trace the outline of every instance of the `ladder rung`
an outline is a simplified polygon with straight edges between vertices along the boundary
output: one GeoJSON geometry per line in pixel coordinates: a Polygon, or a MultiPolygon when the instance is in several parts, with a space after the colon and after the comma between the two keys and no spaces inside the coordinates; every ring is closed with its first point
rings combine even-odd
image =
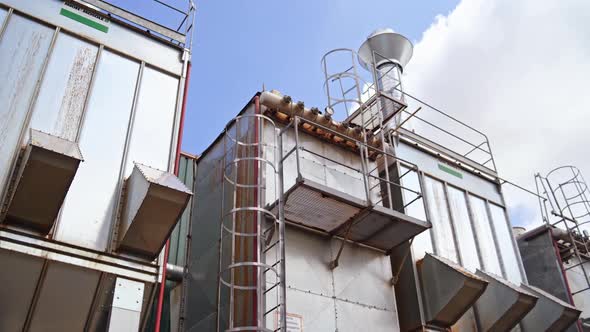
{"type": "MultiPolygon", "coordinates": [[[[272,265],[270,266],[274,268],[276,266],[282,261],[280,260],[279,260],[272,265]]],[[[271,268],[266,268],[268,269],[265,269],[264,273],[268,272],[270,269],[271,268]]]]}
{"type": "Polygon", "coordinates": [[[279,305],[281,304],[277,304],[277,305],[265,312],[264,315],[265,316],[269,313],[270,313],[281,306],[279,305]]]}
{"type": "Polygon", "coordinates": [[[281,282],[278,282],[276,283],[272,286],[266,290],[265,289],[264,294],[266,294],[272,290],[273,289],[277,287],[280,283],[281,282]]]}
{"type": "Polygon", "coordinates": [[[281,241],[279,240],[278,240],[274,242],[270,245],[264,250],[264,253],[266,253],[271,249],[277,244],[281,241]]]}

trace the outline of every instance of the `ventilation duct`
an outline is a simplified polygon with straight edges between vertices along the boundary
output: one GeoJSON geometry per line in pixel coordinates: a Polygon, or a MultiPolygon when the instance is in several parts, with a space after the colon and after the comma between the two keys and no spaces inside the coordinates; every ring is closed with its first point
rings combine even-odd
{"type": "Polygon", "coordinates": [[[175,175],[136,163],[134,168],[126,183],[124,205],[121,216],[119,241],[118,250],[153,259],[158,255],[188,203],[192,193],[175,175]]]}
{"type": "Polygon", "coordinates": [[[476,306],[478,310],[480,324],[483,331],[495,332],[508,331],[512,330],[534,307],[538,298],[529,292],[497,276],[478,270],[475,274],[488,282],[487,289],[477,301],[476,306]]]}
{"type": "Polygon", "coordinates": [[[77,144],[73,142],[35,130],[31,130],[30,140],[23,153],[14,179],[12,199],[9,199],[6,222],[29,227],[44,234],[48,233],[54,224],[60,209],[76,173],[79,165],[83,159],[77,144]]]}
{"type": "Polygon", "coordinates": [[[425,308],[425,319],[427,324],[445,328],[450,327],[456,323],[463,315],[475,302],[486,289],[488,282],[454,263],[446,259],[428,253],[423,260],[419,263],[419,268],[423,292],[423,301],[425,308]]]}
{"type": "Polygon", "coordinates": [[[536,287],[522,284],[521,287],[539,298],[536,305],[524,319],[522,323],[525,331],[544,331],[553,332],[564,331],[575,322],[582,312],[569,304],[542,290],[536,287]]]}

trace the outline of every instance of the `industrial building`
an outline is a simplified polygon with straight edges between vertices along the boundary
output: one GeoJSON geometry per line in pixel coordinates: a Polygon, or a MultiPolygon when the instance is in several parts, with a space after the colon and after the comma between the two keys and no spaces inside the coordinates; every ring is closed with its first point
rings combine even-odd
{"type": "MultiPolygon", "coordinates": [[[[358,50],[343,48],[330,51],[321,59],[328,106],[319,109],[275,90],[256,92],[199,157],[180,152],[190,67],[194,5],[182,10],[161,4],[181,17],[176,27],[167,27],[100,0],[0,0],[0,75],[6,79],[0,90],[0,297],[0,331],[418,331],[581,331],[586,311],[582,288],[571,290],[565,270],[582,271],[586,284],[587,234],[578,226],[588,214],[563,212],[589,206],[581,175],[559,182],[560,189],[571,185],[579,195],[563,194],[564,202],[552,196],[540,201],[548,227],[553,256],[529,263],[529,252],[540,253],[532,244],[537,232],[513,238],[501,183],[487,135],[404,91],[401,77],[414,52],[411,41],[388,28],[372,32],[358,50]],[[560,221],[567,237],[555,240],[560,221]],[[536,268],[544,261],[555,269],[536,268]]],[[[551,176],[539,177],[539,183],[551,186],[551,176]]],[[[549,197],[550,188],[538,193],[549,197]]]]}
{"type": "Polygon", "coordinates": [[[0,331],[136,331],[145,329],[152,304],[161,308],[164,291],[159,285],[167,271],[162,249],[193,194],[176,176],[180,160],[179,154],[186,87],[188,83],[193,7],[180,15],[181,28],[167,28],[102,1],[2,0],[0,4],[0,75],[3,79],[0,94],[0,331]]]}

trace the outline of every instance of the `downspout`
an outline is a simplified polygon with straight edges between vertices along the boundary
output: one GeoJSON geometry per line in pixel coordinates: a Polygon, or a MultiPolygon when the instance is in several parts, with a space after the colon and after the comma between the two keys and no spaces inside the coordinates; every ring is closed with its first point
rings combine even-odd
{"type": "MultiPolygon", "coordinates": [[[[174,168],[174,173],[177,177],[179,173],[179,169],[183,131],[186,107],[191,68],[191,62],[189,61],[187,65],[187,70],[185,82],[183,99],[182,104],[176,150],[176,154],[174,168]]],[[[160,285],[156,311],[155,332],[160,332],[162,314],[165,290],[168,259],[169,254],[170,240],[168,239],[165,245],[164,256],[162,264],[163,267],[162,272],[162,281],[160,285]]]]}

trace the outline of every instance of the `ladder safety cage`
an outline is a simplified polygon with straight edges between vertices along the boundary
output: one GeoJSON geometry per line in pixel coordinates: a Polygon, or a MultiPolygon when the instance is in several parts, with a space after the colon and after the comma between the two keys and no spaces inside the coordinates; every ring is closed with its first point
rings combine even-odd
{"type": "Polygon", "coordinates": [[[407,140],[435,153],[442,153],[454,163],[464,166],[474,171],[486,173],[495,177],[497,170],[488,137],[482,132],[410,94],[403,89],[401,78],[402,73],[400,67],[396,63],[375,51],[372,51],[372,61],[361,63],[368,71],[359,70],[357,60],[361,58],[353,49],[339,48],[326,53],[322,59],[322,68],[324,72],[324,89],[328,99],[327,110],[335,113],[337,118],[345,116],[344,123],[351,126],[359,126],[375,133],[384,125],[388,125],[385,129],[399,138],[407,140]]]}
{"type": "Polygon", "coordinates": [[[588,264],[590,263],[590,191],[579,169],[569,165],[555,168],[543,176],[537,173],[535,179],[538,195],[546,199],[539,198],[539,202],[542,218],[550,228],[555,241],[559,249],[559,253],[563,262],[564,271],[575,269],[581,272],[586,283],[579,289],[571,289],[571,296],[590,290],[590,273],[588,264]],[[575,263],[568,263],[573,258],[577,259],[575,263]]]}
{"type": "Polygon", "coordinates": [[[217,324],[217,331],[286,331],[284,237],[284,224],[282,218],[266,207],[268,202],[277,202],[281,206],[280,197],[265,197],[267,186],[275,186],[274,192],[278,194],[279,178],[277,155],[278,138],[275,134],[272,140],[261,139],[264,125],[272,127],[274,133],[278,132],[272,119],[260,114],[243,114],[229,122],[224,132],[224,141],[225,153],[221,161],[222,179],[222,212],[220,221],[217,324]],[[279,316],[277,328],[268,328],[270,318],[279,316]],[[270,257],[275,260],[269,263],[266,257],[270,257]]]}

